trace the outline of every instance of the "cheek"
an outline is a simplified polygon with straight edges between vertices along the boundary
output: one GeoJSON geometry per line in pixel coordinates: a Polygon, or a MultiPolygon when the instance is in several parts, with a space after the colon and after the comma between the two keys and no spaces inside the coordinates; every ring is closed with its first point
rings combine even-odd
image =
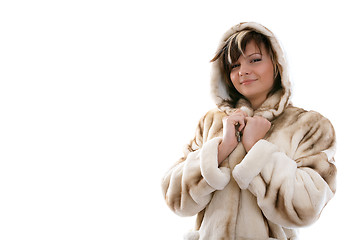
{"type": "Polygon", "coordinates": [[[261,72],[262,72],[263,79],[268,85],[272,85],[273,87],[274,79],[274,73],[273,66],[272,64],[270,65],[266,66],[268,67],[263,68],[261,72]]]}
{"type": "Polygon", "coordinates": [[[230,74],[230,78],[234,86],[236,87],[236,83],[238,83],[239,82],[238,73],[232,72],[230,74]]]}

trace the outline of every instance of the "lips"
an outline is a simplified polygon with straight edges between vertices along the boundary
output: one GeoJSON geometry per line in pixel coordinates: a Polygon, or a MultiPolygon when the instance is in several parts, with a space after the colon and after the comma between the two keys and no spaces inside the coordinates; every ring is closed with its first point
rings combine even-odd
{"type": "Polygon", "coordinates": [[[256,81],[258,79],[244,79],[246,80],[242,80],[240,83],[240,84],[245,85],[251,84],[252,83],[256,81]]]}

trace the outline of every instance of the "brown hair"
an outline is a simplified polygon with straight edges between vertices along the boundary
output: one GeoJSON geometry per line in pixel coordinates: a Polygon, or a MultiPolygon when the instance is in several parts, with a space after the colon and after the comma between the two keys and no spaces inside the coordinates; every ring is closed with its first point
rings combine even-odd
{"type": "Polygon", "coordinates": [[[226,88],[231,99],[231,101],[224,101],[234,106],[240,98],[244,98],[244,96],[237,91],[232,82],[230,78],[230,75],[232,68],[233,63],[237,61],[240,56],[243,55],[247,44],[251,41],[254,40],[261,52],[262,43],[270,57],[273,63],[274,73],[274,79],[275,79],[273,87],[268,94],[268,97],[283,88],[281,84],[281,74],[282,70],[281,66],[278,62],[278,58],[276,53],[273,49],[269,38],[263,34],[250,29],[245,29],[231,35],[226,41],[224,45],[217,53],[211,61],[213,62],[220,59],[221,68],[223,69],[224,73],[226,88]]]}

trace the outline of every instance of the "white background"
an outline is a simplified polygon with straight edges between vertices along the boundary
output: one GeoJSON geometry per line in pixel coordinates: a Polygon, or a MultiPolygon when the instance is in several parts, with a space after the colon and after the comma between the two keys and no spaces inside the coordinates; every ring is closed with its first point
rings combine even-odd
{"type": "Polygon", "coordinates": [[[182,148],[193,136],[197,122],[205,112],[214,107],[209,90],[210,60],[214,55],[220,37],[231,26],[243,21],[256,21],[266,26],[274,32],[285,48],[290,65],[290,74],[293,85],[293,103],[297,106],[318,111],[331,120],[336,130],[338,143],[336,159],[339,172],[337,194],[324,210],[320,219],[316,224],[302,231],[302,239],[343,239],[347,224],[343,218],[347,213],[347,181],[345,151],[348,133],[345,120],[347,104],[347,37],[346,33],[347,16],[344,1],[207,1],[202,0],[154,1],[108,1],[102,0],[20,1],[12,0],[0,2],[0,239],[182,239],[182,235],[193,226],[194,219],[177,217],[165,204],[160,187],[161,179],[166,171],[181,155],[182,148]]]}

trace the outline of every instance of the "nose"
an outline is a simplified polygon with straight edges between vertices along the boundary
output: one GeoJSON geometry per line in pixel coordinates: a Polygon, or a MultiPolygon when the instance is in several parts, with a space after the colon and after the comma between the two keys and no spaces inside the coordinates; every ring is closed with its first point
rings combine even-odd
{"type": "Polygon", "coordinates": [[[243,76],[251,74],[251,70],[248,66],[247,64],[241,64],[239,70],[239,76],[243,76]]]}

